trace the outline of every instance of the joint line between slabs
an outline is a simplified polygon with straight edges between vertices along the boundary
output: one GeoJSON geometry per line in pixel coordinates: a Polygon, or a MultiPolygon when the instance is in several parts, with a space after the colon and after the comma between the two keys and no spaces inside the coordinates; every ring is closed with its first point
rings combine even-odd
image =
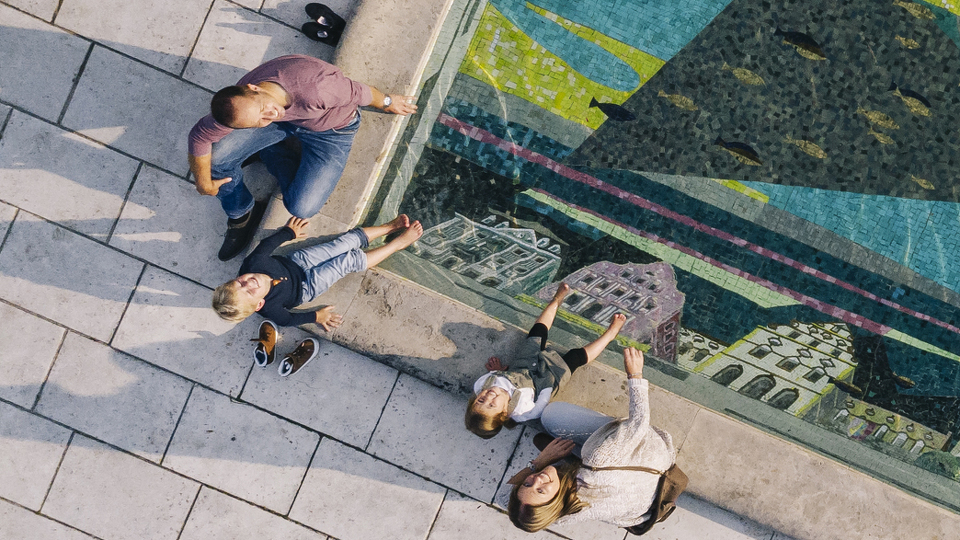
{"type": "Polygon", "coordinates": [[[68,94],[62,109],[56,120],[55,125],[62,127],[63,120],[71,103],[92,53],[95,43],[91,41],[84,58],[80,65],[69,93],[68,94]]]}
{"type": "Polygon", "coordinates": [[[198,482],[197,491],[191,504],[190,508],[185,516],[184,521],[175,540],[179,540],[194,509],[197,501],[199,498],[200,491],[203,489],[204,484],[198,482]]]}
{"type": "Polygon", "coordinates": [[[47,369],[45,374],[30,411],[34,412],[38,406],[49,377],[62,349],[69,331],[68,329],[64,329],[62,336],[48,368],[47,369]]]}
{"type": "Polygon", "coordinates": [[[137,167],[132,178],[120,207],[116,218],[107,235],[104,242],[109,245],[112,240],[112,237],[118,225],[133,189],[143,169],[144,162],[140,161],[137,167]]]}
{"type": "Polygon", "coordinates": [[[0,139],[2,139],[5,129],[9,122],[12,116],[14,110],[11,106],[11,110],[7,114],[2,122],[0,122],[0,139]]]}
{"type": "Polygon", "coordinates": [[[50,24],[54,24],[54,22],[58,16],[62,6],[64,0],[59,0],[50,21],[49,20],[50,24]]]}
{"type": "Polygon", "coordinates": [[[306,477],[309,473],[310,469],[318,451],[320,443],[322,442],[324,436],[320,436],[312,454],[296,492],[287,511],[284,515],[284,517],[289,517],[294,505],[305,482],[306,477]]]}
{"type": "Polygon", "coordinates": [[[148,263],[143,263],[143,265],[134,286],[133,286],[115,327],[106,343],[112,348],[115,348],[112,343],[125,317],[127,311],[132,303],[132,300],[136,293],[149,265],[148,263]]]}
{"type": "Polygon", "coordinates": [[[50,493],[52,491],[52,487],[58,475],[66,454],[71,446],[76,433],[76,431],[71,431],[70,436],[61,455],[56,468],[55,473],[52,478],[39,509],[38,508],[37,513],[43,512],[43,507],[46,503],[50,493]]]}
{"type": "Polygon", "coordinates": [[[191,386],[186,399],[175,424],[164,450],[158,465],[162,467],[173,440],[191,397],[194,389],[198,385],[194,382],[191,386]]]}
{"type": "Polygon", "coordinates": [[[185,57],[185,62],[178,75],[182,79],[195,51],[197,45],[202,35],[213,9],[216,0],[211,0],[210,4],[199,28],[198,29],[197,34],[190,48],[185,57]]]}
{"type": "Polygon", "coordinates": [[[380,414],[367,442],[363,448],[363,452],[369,454],[369,446],[371,445],[374,434],[375,434],[381,420],[398,383],[401,371],[397,370],[397,374],[393,384],[381,410],[380,414]]]}

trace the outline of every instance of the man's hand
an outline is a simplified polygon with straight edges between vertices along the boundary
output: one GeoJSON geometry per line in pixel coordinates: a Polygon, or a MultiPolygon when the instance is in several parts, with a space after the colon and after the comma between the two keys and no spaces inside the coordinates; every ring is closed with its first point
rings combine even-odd
{"type": "Polygon", "coordinates": [[[332,311],[336,306],[327,306],[315,312],[316,322],[319,325],[326,331],[330,331],[338,327],[342,324],[342,316],[332,311]]]}
{"type": "Polygon", "coordinates": [[[390,95],[392,102],[389,107],[384,108],[384,111],[399,115],[407,115],[415,113],[418,108],[416,104],[416,97],[412,96],[390,95]]]}
{"type": "Polygon", "coordinates": [[[623,350],[624,362],[625,370],[629,378],[642,379],[642,372],[644,365],[644,357],[642,352],[634,348],[630,347],[623,350]]]}
{"type": "Polygon", "coordinates": [[[219,192],[219,187],[232,181],[231,177],[221,179],[211,179],[206,182],[197,181],[195,185],[198,192],[202,195],[216,196],[219,192]]]}
{"type": "Polygon", "coordinates": [[[291,229],[295,234],[295,238],[301,238],[306,236],[306,233],[302,231],[310,224],[307,220],[294,216],[287,221],[285,226],[291,229]]]}
{"type": "Polygon", "coordinates": [[[505,371],[508,367],[498,358],[492,355],[485,364],[485,368],[489,371],[505,371]]]}
{"type": "Polygon", "coordinates": [[[566,439],[556,438],[548,444],[540,454],[533,460],[538,469],[541,470],[548,465],[553,463],[570,455],[575,447],[575,443],[571,440],[566,439]]]}

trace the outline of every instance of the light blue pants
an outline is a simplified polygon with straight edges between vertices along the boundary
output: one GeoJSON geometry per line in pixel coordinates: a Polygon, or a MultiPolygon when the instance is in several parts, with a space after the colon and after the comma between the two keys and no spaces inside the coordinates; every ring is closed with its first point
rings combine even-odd
{"type": "Polygon", "coordinates": [[[355,228],[330,241],[296,251],[288,257],[304,271],[305,275],[299,304],[309,302],[327,290],[338,280],[350,273],[364,271],[367,266],[366,254],[362,250],[368,246],[368,238],[360,228],[355,228]]]}
{"type": "Polygon", "coordinates": [[[577,446],[574,453],[579,456],[581,447],[592,434],[610,422],[617,419],[587,408],[564,402],[555,402],[551,401],[545,408],[540,419],[541,423],[548,433],[554,437],[572,440],[577,446]]]}

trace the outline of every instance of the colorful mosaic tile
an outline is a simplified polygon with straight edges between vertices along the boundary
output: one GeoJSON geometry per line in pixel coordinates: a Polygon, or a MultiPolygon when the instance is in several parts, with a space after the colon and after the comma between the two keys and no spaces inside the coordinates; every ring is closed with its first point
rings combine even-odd
{"type": "MultiPolygon", "coordinates": [[[[484,297],[482,309],[506,320],[530,321],[561,280],[574,289],[555,324],[586,339],[600,333],[616,310],[631,318],[618,344],[647,349],[657,381],[686,397],[794,438],[800,420],[821,429],[800,441],[857,467],[916,467],[904,489],[924,495],[934,483],[960,480],[960,209],[960,134],[960,10],[947,2],[851,0],[814,6],[799,0],[683,0],[675,2],[592,0],[492,0],[488,3],[459,0],[464,14],[474,13],[473,35],[460,34],[463,24],[451,26],[429,69],[454,75],[448,91],[426,86],[434,110],[410,130],[382,190],[394,190],[373,213],[416,215],[431,232],[432,245],[413,250],[417,263],[404,266],[408,276],[457,299],[484,297]],[[712,380],[710,393],[688,380],[712,380]]],[[[937,484],[935,502],[960,512],[960,491],[937,484]]]]}

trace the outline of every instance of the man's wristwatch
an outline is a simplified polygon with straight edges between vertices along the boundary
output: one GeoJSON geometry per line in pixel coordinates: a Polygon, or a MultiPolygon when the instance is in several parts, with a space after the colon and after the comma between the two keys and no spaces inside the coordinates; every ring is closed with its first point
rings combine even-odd
{"type": "Polygon", "coordinates": [[[389,107],[392,103],[392,99],[389,95],[385,95],[383,101],[383,108],[385,109],[389,107]]]}
{"type": "Polygon", "coordinates": [[[534,460],[530,460],[528,466],[533,472],[538,472],[538,470],[535,464],[534,460]]]}

